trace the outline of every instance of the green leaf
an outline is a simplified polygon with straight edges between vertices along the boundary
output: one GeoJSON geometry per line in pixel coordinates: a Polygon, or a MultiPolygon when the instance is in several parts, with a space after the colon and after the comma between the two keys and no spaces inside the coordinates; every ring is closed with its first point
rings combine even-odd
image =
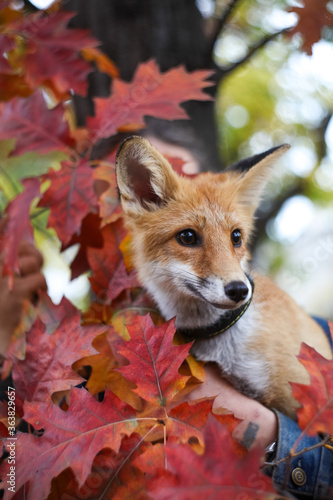
{"type": "Polygon", "coordinates": [[[59,170],[61,161],[67,158],[64,153],[57,151],[53,151],[47,154],[39,154],[36,152],[31,152],[18,156],[9,156],[15,146],[15,140],[9,140],[5,141],[0,141],[0,183],[2,192],[1,209],[4,209],[6,204],[22,192],[22,185],[20,181],[29,177],[36,177],[46,174],[50,168],[59,170]]]}

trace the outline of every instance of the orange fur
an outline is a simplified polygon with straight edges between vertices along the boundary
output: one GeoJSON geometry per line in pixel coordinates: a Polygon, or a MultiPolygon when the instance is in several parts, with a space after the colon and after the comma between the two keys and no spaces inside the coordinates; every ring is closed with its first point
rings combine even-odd
{"type": "MultiPolygon", "coordinates": [[[[253,228],[254,214],[274,163],[286,148],[281,148],[269,154],[245,172],[232,170],[219,174],[204,173],[193,179],[178,176],[164,158],[143,138],[131,138],[120,147],[117,159],[117,180],[127,225],[132,235],[134,262],[140,280],[153,296],[167,319],[175,315],[178,328],[204,327],[214,323],[225,311],[234,309],[249,299],[233,303],[226,295],[225,288],[228,283],[242,282],[249,285],[246,275],[249,270],[249,255],[247,247],[253,228]],[[198,235],[200,244],[193,246],[180,245],[177,235],[185,229],[191,229],[198,235]],[[238,247],[233,246],[230,234],[238,228],[242,235],[242,244],[238,247]]],[[[329,343],[321,328],[286,294],[267,278],[255,275],[255,287],[251,305],[242,318],[226,332],[211,339],[196,341],[192,350],[197,358],[218,363],[224,373],[233,383],[247,394],[257,398],[265,405],[276,408],[294,418],[297,403],[292,396],[289,382],[309,383],[309,375],[296,358],[303,340],[311,345],[327,358],[331,358],[329,343]]]]}

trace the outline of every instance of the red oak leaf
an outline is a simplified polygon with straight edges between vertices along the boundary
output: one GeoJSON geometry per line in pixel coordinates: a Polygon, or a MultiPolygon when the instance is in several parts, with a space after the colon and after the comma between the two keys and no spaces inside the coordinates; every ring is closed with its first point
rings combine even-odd
{"type": "Polygon", "coordinates": [[[54,304],[49,296],[46,292],[41,292],[39,298],[37,309],[37,313],[40,318],[45,325],[49,334],[53,333],[59,325],[61,321],[74,315],[78,311],[75,307],[69,300],[64,297],[62,298],[61,302],[57,305],[54,304]]]}
{"type": "Polygon", "coordinates": [[[333,434],[333,361],[323,357],[313,348],[303,343],[298,358],[310,374],[310,385],[291,383],[294,397],[302,404],[302,408],[297,410],[299,427],[307,434],[313,435],[319,432],[333,434]]]}
{"type": "Polygon", "coordinates": [[[21,471],[16,478],[16,492],[29,480],[29,492],[25,499],[30,500],[44,499],[48,497],[52,478],[70,466],[80,486],[84,483],[90,473],[92,464],[96,454],[104,448],[109,448],[118,452],[123,436],[131,434],[136,426],[134,411],[107,390],[103,402],[99,402],[84,389],[73,388],[70,393],[70,405],[68,411],[64,411],[52,403],[24,402],[24,418],[36,429],[44,429],[43,435],[39,437],[31,434],[18,434],[16,462],[17,470],[21,471]]]}
{"type": "Polygon", "coordinates": [[[174,322],[170,321],[156,328],[148,314],[147,316],[137,316],[133,324],[127,327],[131,340],[123,343],[123,346],[117,351],[129,360],[130,364],[119,369],[125,377],[139,386],[134,391],[144,399],[155,405],[164,406],[173,399],[174,396],[184,388],[188,377],[183,376],[178,373],[178,369],[188,354],[191,344],[177,346],[172,343],[175,331],[174,322]]]}
{"type": "Polygon", "coordinates": [[[45,177],[51,181],[51,185],[44,194],[39,204],[40,207],[45,207],[50,208],[50,214],[48,222],[48,227],[53,227],[56,231],[59,238],[64,245],[68,244],[75,233],[79,234],[82,220],[88,213],[96,210],[97,202],[97,198],[94,189],[92,175],[92,170],[87,159],[81,159],[78,164],[74,166],[71,162],[64,162],[60,171],[51,170],[45,177]]]}
{"type": "Polygon", "coordinates": [[[9,219],[7,224],[1,236],[0,243],[0,254],[2,249],[4,254],[3,269],[3,275],[8,275],[10,279],[10,289],[13,285],[14,273],[20,274],[19,263],[19,246],[22,240],[33,243],[33,229],[30,220],[30,207],[33,200],[40,195],[40,182],[36,179],[28,179],[23,181],[24,191],[8,204],[6,212],[9,219]]]}
{"type": "MultiPolygon", "coordinates": [[[[207,421],[207,419],[212,410],[213,400],[211,399],[192,404],[183,403],[173,408],[169,413],[169,417],[166,422],[167,434],[171,436],[175,436],[180,442],[187,443],[195,445],[199,443],[203,446],[203,437],[202,433],[207,421]]],[[[222,423],[226,425],[230,432],[232,432],[235,426],[239,423],[239,419],[238,419],[232,415],[215,415],[216,418],[222,423]]]]}
{"type": "Polygon", "coordinates": [[[1,105],[0,108],[1,117],[0,124],[0,140],[16,138],[15,150],[11,153],[17,155],[30,151],[37,151],[41,153],[46,153],[55,150],[68,152],[68,148],[75,143],[70,136],[68,123],[64,119],[64,109],[62,103],[52,109],[48,109],[42,94],[39,90],[26,99],[15,98],[8,102],[1,105]]]}
{"type": "Polygon", "coordinates": [[[145,475],[148,480],[156,476],[160,470],[164,469],[166,464],[166,459],[165,446],[161,443],[157,443],[144,451],[133,461],[133,465],[142,471],[145,475]]]}
{"type": "Polygon", "coordinates": [[[58,92],[63,94],[72,89],[78,94],[85,95],[87,91],[87,76],[92,71],[92,67],[86,61],[79,57],[78,52],[82,49],[98,45],[98,41],[89,35],[89,31],[80,29],[68,29],[66,26],[75,13],[57,11],[56,13],[46,15],[41,12],[35,13],[25,17],[21,22],[12,23],[12,28],[25,39],[25,50],[22,56],[22,65],[28,85],[35,88],[50,80],[56,88],[58,92]]]}
{"type": "MultiPolygon", "coordinates": [[[[10,436],[9,433],[8,428],[11,424],[11,421],[10,423],[8,422],[9,410],[8,402],[6,401],[1,400],[0,403],[0,436],[3,438],[7,438],[10,436]]],[[[15,410],[15,411],[17,415],[17,411],[15,410]]],[[[2,398],[3,394],[1,394],[2,398]]]]}
{"type": "Polygon", "coordinates": [[[292,30],[288,32],[290,35],[299,32],[303,35],[303,48],[308,54],[312,54],[312,45],[321,39],[323,27],[332,25],[333,21],[333,15],[328,9],[328,4],[327,0],[305,0],[303,7],[295,6],[289,9],[289,11],[297,13],[299,17],[298,23],[292,30]]]}
{"type": "Polygon", "coordinates": [[[256,500],[261,499],[276,499],[277,495],[271,484],[271,480],[259,471],[261,451],[255,450],[251,451],[241,459],[234,451],[232,439],[226,428],[219,423],[213,416],[209,416],[204,435],[205,445],[205,451],[203,455],[198,455],[189,447],[184,445],[170,446],[165,447],[168,467],[168,471],[159,470],[157,476],[148,482],[148,490],[154,500],[164,500],[172,498],[174,500],[195,500],[199,498],[222,499],[243,498],[256,500]]]}
{"type": "Polygon", "coordinates": [[[92,346],[93,339],[105,331],[105,326],[101,325],[88,326],[82,327],[80,323],[81,317],[78,313],[69,318],[64,320],[52,335],[48,334],[45,326],[38,318],[27,335],[26,355],[24,361],[14,360],[13,367],[13,374],[17,395],[21,400],[46,402],[50,400],[51,396],[54,392],[66,390],[84,381],[71,367],[73,363],[82,357],[96,354],[96,350],[92,346]]]}
{"type": "Polygon", "coordinates": [[[105,225],[115,221],[122,215],[122,210],[120,205],[115,172],[115,169],[113,165],[101,164],[94,171],[94,178],[96,182],[105,181],[110,185],[106,190],[104,190],[99,199],[100,211],[100,215],[103,220],[103,225],[105,225]]]}
{"type": "Polygon", "coordinates": [[[80,247],[78,252],[75,258],[71,264],[71,276],[73,280],[90,269],[89,263],[87,257],[87,251],[88,247],[97,248],[103,248],[103,239],[100,227],[102,221],[98,214],[93,213],[89,213],[82,221],[80,232],[79,234],[73,236],[68,244],[62,247],[62,251],[75,244],[79,243],[80,247]]]}
{"type": "Polygon", "coordinates": [[[104,246],[101,248],[87,248],[87,254],[88,260],[93,274],[90,280],[93,290],[96,294],[99,300],[110,304],[123,291],[138,285],[134,275],[132,274],[127,274],[119,246],[126,234],[122,221],[120,220],[104,227],[101,232],[104,240],[104,246]]]}
{"type": "Polygon", "coordinates": [[[136,129],[144,127],[144,116],[148,115],[171,120],[188,118],[186,112],[178,105],[182,102],[190,100],[212,100],[211,96],[201,90],[214,84],[205,80],[212,75],[212,71],[201,70],[190,73],[182,66],[171,69],[163,74],[159,70],[157,64],[152,60],[138,66],[132,82],[128,83],[117,79],[113,81],[112,94],[109,98],[95,98],[95,117],[88,118],[87,123],[94,135],[94,141],[111,136],[124,126],[134,123],[136,129]]]}
{"type": "Polygon", "coordinates": [[[135,271],[128,273],[126,269],[124,261],[121,261],[118,267],[114,273],[110,281],[108,286],[108,290],[107,294],[109,302],[113,302],[124,290],[132,288],[140,287],[135,271]]]}
{"type": "Polygon", "coordinates": [[[91,471],[84,485],[80,488],[71,470],[67,469],[52,481],[52,488],[47,500],[72,500],[77,499],[94,500],[98,499],[103,500],[144,500],[148,498],[148,494],[145,484],[145,476],[137,469],[133,467],[130,458],[136,454],[136,450],[139,445],[139,451],[143,447],[142,439],[138,434],[134,433],[128,437],[124,436],[118,453],[113,452],[112,450],[104,449],[95,457],[91,471]]]}
{"type": "Polygon", "coordinates": [[[15,44],[11,38],[5,35],[0,34],[0,73],[5,74],[9,74],[13,73],[13,70],[9,63],[7,58],[3,56],[7,53],[15,47],[15,44]]]}

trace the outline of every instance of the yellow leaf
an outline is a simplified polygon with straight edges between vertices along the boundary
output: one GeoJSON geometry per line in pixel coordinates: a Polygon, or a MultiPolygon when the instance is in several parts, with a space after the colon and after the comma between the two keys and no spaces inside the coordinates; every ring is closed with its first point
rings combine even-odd
{"type": "Polygon", "coordinates": [[[127,272],[130,273],[133,269],[132,259],[131,244],[131,238],[129,234],[122,240],[122,241],[119,246],[120,251],[122,252],[125,265],[127,272]]]}

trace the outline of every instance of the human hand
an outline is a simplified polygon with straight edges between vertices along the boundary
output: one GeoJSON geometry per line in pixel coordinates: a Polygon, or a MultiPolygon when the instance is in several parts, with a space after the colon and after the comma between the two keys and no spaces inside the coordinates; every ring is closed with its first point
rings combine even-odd
{"type": "Polygon", "coordinates": [[[237,391],[231,384],[221,377],[220,369],[213,363],[209,363],[205,365],[206,381],[201,384],[189,394],[186,399],[190,402],[199,399],[216,396],[213,405],[213,409],[224,408],[229,410],[238,418],[242,420],[236,427],[233,433],[233,437],[247,448],[259,446],[265,448],[275,441],[277,437],[277,419],[275,413],[258,402],[247,397],[237,391]]]}
{"type": "Polygon", "coordinates": [[[47,290],[46,282],[41,270],[43,263],[43,258],[39,251],[32,245],[26,242],[21,242],[19,249],[19,259],[20,275],[15,275],[14,282],[12,290],[9,289],[8,276],[2,276],[3,262],[3,256],[0,254],[0,354],[4,355],[10,342],[11,336],[20,321],[24,302],[26,299],[34,301],[38,294],[38,290],[47,290]]]}

